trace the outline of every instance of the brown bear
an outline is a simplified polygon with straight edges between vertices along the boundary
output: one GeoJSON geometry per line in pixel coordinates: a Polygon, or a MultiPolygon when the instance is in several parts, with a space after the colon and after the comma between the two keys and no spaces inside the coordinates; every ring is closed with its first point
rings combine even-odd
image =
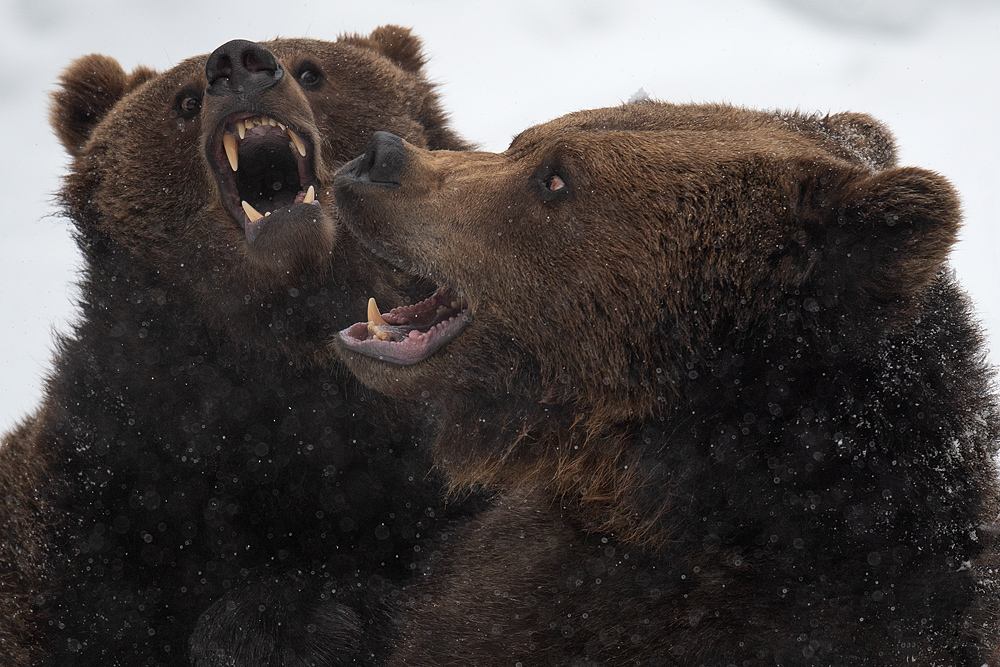
{"type": "Polygon", "coordinates": [[[428,558],[434,574],[406,594],[411,613],[392,665],[981,665],[996,662],[1000,594],[991,556],[998,508],[996,455],[1000,418],[977,324],[945,261],[961,221],[957,196],[943,177],[923,169],[897,167],[892,137],[868,116],[761,112],[722,105],[675,105],[650,101],[571,114],[520,133],[504,154],[429,152],[387,133],[376,134],[366,154],[341,170],[335,181],[335,197],[345,224],[388,263],[441,286],[428,301],[379,313],[341,332],[338,343],[352,369],[366,384],[400,399],[422,398],[441,418],[432,453],[457,487],[484,484],[503,491],[498,502],[428,558]]]}
{"type": "Polygon", "coordinates": [[[113,58],[91,54],[68,67],[54,96],[50,120],[73,161],[60,198],[83,254],[79,315],[71,333],[61,338],[41,407],[2,439],[0,469],[0,661],[4,666],[73,665],[329,664],[373,658],[349,652],[361,642],[355,633],[384,621],[371,595],[414,572],[421,544],[458,506],[446,506],[409,416],[360,387],[335,360],[328,342],[365,300],[370,280],[404,301],[422,286],[374,261],[370,252],[340,230],[331,189],[335,169],[364,149],[373,131],[386,128],[423,147],[461,149],[466,145],[449,128],[434,88],[425,77],[420,42],[405,29],[386,25],[365,36],[347,35],[334,42],[290,38],[261,43],[234,40],[159,74],[143,66],[128,74],[113,58]]]}

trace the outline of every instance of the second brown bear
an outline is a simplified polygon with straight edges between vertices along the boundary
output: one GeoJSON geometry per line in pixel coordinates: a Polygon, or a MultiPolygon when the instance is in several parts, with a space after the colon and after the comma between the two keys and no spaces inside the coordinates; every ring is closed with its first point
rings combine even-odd
{"type": "Polygon", "coordinates": [[[336,180],[337,203],[350,228],[383,260],[441,286],[429,301],[380,313],[340,333],[348,364],[365,383],[401,399],[421,398],[442,417],[432,454],[458,487],[484,483],[506,491],[496,506],[472,522],[460,539],[439,545],[433,576],[410,592],[408,629],[392,665],[825,665],[981,665],[995,661],[1000,598],[992,553],[998,507],[996,454],[1000,419],[979,331],[945,261],[961,220],[957,197],[945,179],[927,170],[897,167],[891,135],[867,116],[757,112],[721,105],[676,105],[646,102],[573,114],[523,132],[504,154],[428,152],[384,132],[336,180]]]}

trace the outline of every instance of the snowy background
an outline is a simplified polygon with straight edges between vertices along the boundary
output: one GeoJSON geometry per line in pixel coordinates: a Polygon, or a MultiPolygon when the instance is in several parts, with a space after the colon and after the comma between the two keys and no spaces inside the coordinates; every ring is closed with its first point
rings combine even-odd
{"type": "Polygon", "coordinates": [[[67,161],[46,123],[47,97],[62,69],[75,57],[96,51],[114,56],[128,69],[142,63],[163,70],[189,56],[209,52],[227,40],[301,36],[333,40],[341,32],[367,32],[384,22],[409,26],[424,39],[431,78],[437,81],[457,131],[489,150],[503,150],[513,135],[526,127],[578,109],[618,104],[642,88],[655,98],[678,102],[726,101],[744,106],[826,112],[866,111],[886,122],[897,136],[902,163],[935,169],[951,179],[962,195],[967,222],[952,260],[960,278],[973,296],[990,335],[993,362],[1000,365],[1000,161],[1000,0],[610,0],[512,0],[490,3],[451,0],[282,2],[187,0],[0,0],[0,115],[0,197],[4,201],[0,235],[0,428],[4,430],[34,408],[51,355],[53,331],[64,330],[74,316],[74,281],[79,259],[68,233],[68,222],[56,216],[52,198],[67,161]]]}

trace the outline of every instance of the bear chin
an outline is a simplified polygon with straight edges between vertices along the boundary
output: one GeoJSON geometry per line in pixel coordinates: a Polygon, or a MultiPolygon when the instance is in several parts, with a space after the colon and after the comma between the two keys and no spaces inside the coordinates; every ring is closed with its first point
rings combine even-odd
{"type": "Polygon", "coordinates": [[[337,231],[333,222],[320,206],[313,204],[297,204],[291,207],[279,210],[267,217],[254,238],[247,243],[247,254],[253,266],[264,276],[278,282],[297,279],[302,274],[322,275],[330,270],[331,258],[337,238],[337,231]]]}

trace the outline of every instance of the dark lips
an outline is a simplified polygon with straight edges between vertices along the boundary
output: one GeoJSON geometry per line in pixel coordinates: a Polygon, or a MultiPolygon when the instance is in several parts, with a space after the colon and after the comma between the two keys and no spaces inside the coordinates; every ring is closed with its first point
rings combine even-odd
{"type": "Polygon", "coordinates": [[[427,299],[414,305],[396,308],[385,314],[379,313],[373,299],[369,305],[369,321],[358,323],[341,331],[338,336],[342,346],[351,351],[386,362],[401,365],[413,365],[425,360],[447,343],[459,335],[471,319],[471,310],[462,298],[448,287],[441,287],[427,299]]]}

